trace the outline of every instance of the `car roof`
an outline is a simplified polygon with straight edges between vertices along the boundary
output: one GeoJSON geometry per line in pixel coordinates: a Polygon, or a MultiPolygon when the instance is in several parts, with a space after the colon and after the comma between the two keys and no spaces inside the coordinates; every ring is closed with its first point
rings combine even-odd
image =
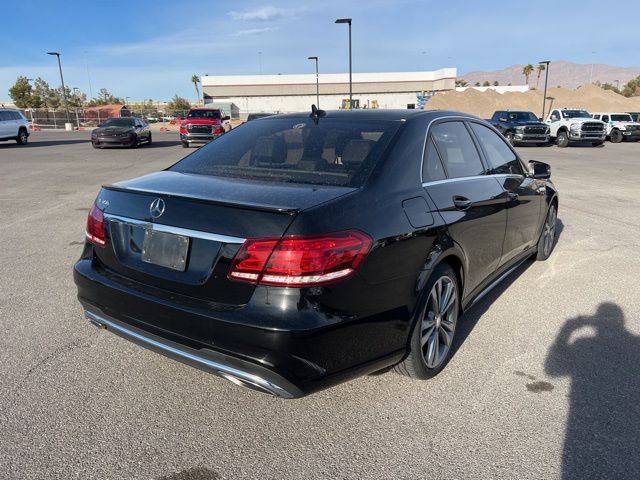
{"type": "MultiPolygon", "coordinates": [[[[473,115],[462,112],[443,110],[381,109],[359,109],[355,110],[327,110],[322,118],[330,118],[343,119],[347,118],[357,120],[371,120],[406,121],[414,118],[421,117],[427,118],[431,120],[441,117],[445,117],[456,116],[480,120],[481,119],[473,115]]],[[[311,111],[273,115],[264,120],[283,118],[290,118],[294,119],[301,118],[309,118],[311,111]]]]}
{"type": "Polygon", "coordinates": [[[608,115],[628,115],[632,113],[628,112],[613,112],[609,111],[603,112],[597,111],[599,112],[589,112],[593,114],[608,115]]]}

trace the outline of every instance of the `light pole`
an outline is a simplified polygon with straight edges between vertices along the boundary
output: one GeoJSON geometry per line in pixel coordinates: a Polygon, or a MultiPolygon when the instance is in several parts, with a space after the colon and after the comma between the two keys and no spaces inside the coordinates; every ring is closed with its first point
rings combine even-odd
{"type": "Polygon", "coordinates": [[[318,57],[316,56],[309,56],[308,59],[311,60],[315,60],[316,80],[316,95],[317,99],[316,106],[319,110],[320,109],[319,98],[319,80],[318,61],[318,57]]]}
{"type": "Polygon", "coordinates": [[[88,52],[84,51],[85,56],[86,68],[89,86],[89,94],[91,100],[93,97],[91,79],[89,68],[88,57],[88,52]]]}
{"type": "Polygon", "coordinates": [[[592,84],[593,73],[594,69],[594,61],[596,52],[594,51],[592,51],[592,60],[590,74],[589,84],[592,84]]]}
{"type": "Polygon", "coordinates": [[[262,51],[258,51],[259,63],[259,73],[261,74],[263,73],[262,64],[262,51]]]}
{"type": "Polygon", "coordinates": [[[63,76],[60,57],[60,52],[47,52],[48,55],[56,56],[57,58],[62,86],[63,97],[65,108],[66,113],[67,123],[71,123],[69,114],[67,98],[66,93],[66,89],[63,76]]]}
{"type": "Polygon", "coordinates": [[[352,45],[351,36],[352,18],[341,18],[334,21],[337,24],[344,24],[344,23],[348,24],[349,36],[349,109],[351,110],[353,106],[352,89],[352,45]]]}
{"type": "Polygon", "coordinates": [[[545,109],[546,105],[547,89],[548,79],[549,67],[550,61],[541,61],[537,63],[541,64],[540,65],[544,64],[545,66],[545,78],[544,93],[543,97],[542,116],[542,121],[544,121],[545,109]]]}

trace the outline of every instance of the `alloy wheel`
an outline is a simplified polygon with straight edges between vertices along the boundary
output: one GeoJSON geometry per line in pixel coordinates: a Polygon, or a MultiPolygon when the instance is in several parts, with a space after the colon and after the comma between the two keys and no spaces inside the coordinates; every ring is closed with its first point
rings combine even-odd
{"type": "Polygon", "coordinates": [[[545,222],[543,234],[543,247],[544,253],[547,257],[550,254],[553,244],[555,238],[556,220],[557,217],[555,205],[552,205],[549,210],[546,221],[545,222]]]}
{"type": "Polygon", "coordinates": [[[429,369],[436,369],[445,361],[451,348],[458,317],[458,294],[455,280],[446,275],[439,278],[432,287],[421,323],[421,343],[423,359],[429,369]]]}

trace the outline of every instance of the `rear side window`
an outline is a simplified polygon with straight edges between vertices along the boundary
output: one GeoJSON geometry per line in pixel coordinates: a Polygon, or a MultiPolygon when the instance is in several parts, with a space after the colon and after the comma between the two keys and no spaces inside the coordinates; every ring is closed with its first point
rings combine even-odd
{"type": "Polygon", "coordinates": [[[432,129],[432,135],[441,157],[449,178],[456,178],[480,175],[485,171],[476,147],[467,129],[463,123],[455,121],[437,124],[432,129]]]}
{"type": "Polygon", "coordinates": [[[172,171],[195,174],[260,180],[269,182],[300,183],[358,187],[362,185],[379,160],[401,125],[400,121],[364,120],[353,121],[347,118],[321,118],[317,124],[310,118],[272,117],[256,122],[248,122],[211,142],[171,167],[172,171]]]}
{"type": "Polygon", "coordinates": [[[11,120],[10,116],[8,111],[0,111],[0,121],[6,121],[11,120]]]}
{"type": "Polygon", "coordinates": [[[523,174],[520,163],[514,152],[510,149],[502,138],[492,130],[482,124],[470,123],[472,129],[476,135],[481,146],[484,149],[492,174],[523,174]]]}
{"type": "Polygon", "coordinates": [[[447,178],[443,168],[441,160],[431,137],[429,137],[425,151],[425,157],[423,163],[423,173],[422,171],[423,182],[427,182],[441,180],[447,178]]]}

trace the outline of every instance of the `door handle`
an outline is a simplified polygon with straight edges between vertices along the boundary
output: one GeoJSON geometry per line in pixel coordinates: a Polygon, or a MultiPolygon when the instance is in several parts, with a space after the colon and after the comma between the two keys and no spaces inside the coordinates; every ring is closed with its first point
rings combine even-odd
{"type": "Polygon", "coordinates": [[[455,206],[458,210],[466,210],[470,207],[472,202],[468,198],[461,196],[457,195],[453,196],[453,202],[455,206]]]}
{"type": "Polygon", "coordinates": [[[507,197],[509,201],[516,201],[519,199],[519,195],[517,193],[513,192],[507,192],[507,197]]]}

